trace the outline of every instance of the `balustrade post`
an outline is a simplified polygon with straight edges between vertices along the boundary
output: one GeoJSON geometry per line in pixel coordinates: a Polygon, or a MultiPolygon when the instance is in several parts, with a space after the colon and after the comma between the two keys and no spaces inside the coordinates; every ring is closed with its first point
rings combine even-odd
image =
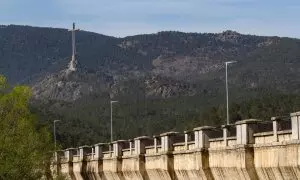
{"type": "Polygon", "coordinates": [[[257,130],[257,123],[261,122],[261,120],[253,119],[249,119],[245,120],[242,120],[235,123],[236,125],[237,140],[237,144],[244,145],[249,144],[253,144],[255,143],[253,135],[257,130]]]}
{"type": "Polygon", "coordinates": [[[300,121],[299,123],[300,119],[300,110],[299,112],[295,112],[290,114],[291,118],[292,132],[292,139],[297,140],[299,140],[300,138],[300,121]]]}
{"type": "Polygon", "coordinates": [[[189,150],[188,145],[188,143],[191,139],[191,134],[190,133],[194,131],[187,130],[189,131],[184,131],[185,143],[185,150],[189,150]]]}
{"type": "Polygon", "coordinates": [[[163,152],[166,152],[173,151],[173,148],[174,138],[172,138],[178,134],[180,133],[177,132],[168,132],[160,134],[161,140],[161,147],[163,152]]]}
{"type": "Polygon", "coordinates": [[[113,155],[114,157],[118,157],[122,156],[122,149],[124,149],[124,146],[126,141],[124,140],[117,140],[119,141],[114,141],[113,144],[113,155]]]}
{"type": "Polygon", "coordinates": [[[223,133],[223,140],[225,148],[227,145],[228,147],[228,137],[232,136],[232,130],[233,126],[235,129],[234,124],[230,124],[228,125],[222,125],[223,133]]]}
{"type": "Polygon", "coordinates": [[[82,146],[81,146],[77,149],[79,149],[79,158],[81,161],[85,160],[86,156],[88,153],[91,147],[86,145],[82,146]]]}
{"type": "Polygon", "coordinates": [[[134,146],[133,148],[134,142],[134,140],[133,139],[129,139],[128,141],[129,143],[129,147],[130,155],[132,155],[134,151],[134,146]]]}
{"type": "Polygon", "coordinates": [[[273,134],[274,142],[278,142],[278,121],[281,120],[280,117],[272,117],[271,120],[272,120],[273,128],[273,134]]]}
{"type": "Polygon", "coordinates": [[[159,139],[157,139],[161,137],[157,135],[155,135],[153,136],[154,140],[154,152],[157,153],[158,153],[158,143],[159,139]]]}
{"type": "Polygon", "coordinates": [[[227,139],[229,135],[229,133],[228,126],[226,125],[222,125],[223,133],[223,138],[224,146],[228,146],[228,143],[227,139]]]}
{"type": "Polygon", "coordinates": [[[99,159],[103,158],[103,146],[107,144],[104,143],[98,143],[94,145],[95,149],[95,150],[94,154],[95,152],[94,159],[99,159]]]}
{"type": "Polygon", "coordinates": [[[135,149],[135,155],[145,154],[146,153],[146,149],[145,148],[148,143],[149,143],[150,140],[151,142],[151,138],[147,136],[140,136],[142,137],[138,137],[134,139],[135,149]]]}
{"type": "Polygon", "coordinates": [[[67,161],[68,162],[72,162],[73,160],[73,156],[76,150],[75,148],[67,148],[69,149],[65,149],[65,157],[67,161]]]}
{"type": "Polygon", "coordinates": [[[200,127],[194,128],[195,140],[195,148],[198,149],[205,148],[209,148],[209,137],[213,132],[215,128],[216,127],[208,126],[204,126],[200,127]]]}

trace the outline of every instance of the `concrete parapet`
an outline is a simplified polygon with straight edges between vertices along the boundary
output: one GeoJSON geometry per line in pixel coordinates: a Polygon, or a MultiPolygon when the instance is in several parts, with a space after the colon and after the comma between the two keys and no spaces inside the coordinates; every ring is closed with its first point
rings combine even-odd
{"type": "Polygon", "coordinates": [[[217,179],[224,180],[228,180],[251,179],[258,179],[255,170],[253,160],[253,147],[245,145],[236,145],[236,146],[213,149],[209,148],[209,166],[212,172],[214,179],[219,180],[217,179]]]}
{"type": "Polygon", "coordinates": [[[165,152],[165,153],[152,154],[150,155],[145,155],[145,166],[146,172],[148,176],[149,180],[169,180],[174,179],[174,170],[172,169],[173,165],[171,154],[165,152]]]}
{"type": "Polygon", "coordinates": [[[298,140],[299,138],[300,140],[300,111],[298,112],[292,113],[290,114],[291,118],[292,128],[292,139],[298,140]]]}
{"type": "Polygon", "coordinates": [[[185,143],[184,141],[185,145],[184,143],[185,149],[186,150],[187,150],[191,149],[189,145],[189,142],[193,142],[194,145],[195,140],[194,142],[195,138],[194,133],[192,130],[186,130],[185,132],[184,130],[184,135],[185,143]]]}
{"type": "MultiPolygon", "coordinates": [[[[180,134],[177,132],[168,132],[160,134],[161,144],[161,151],[156,151],[156,153],[152,154],[146,154],[145,157],[145,168],[149,179],[151,180],[174,179],[175,173],[174,175],[174,170],[173,153],[172,155],[173,148],[174,138],[180,134]]],[[[156,135],[154,138],[154,148],[157,148],[157,144],[158,138],[156,135]]]]}
{"type": "Polygon", "coordinates": [[[112,142],[113,148],[113,152],[111,157],[103,157],[103,172],[106,179],[109,179],[120,180],[124,179],[122,171],[122,151],[124,147],[127,142],[126,140],[120,140],[112,142]]]}
{"type": "Polygon", "coordinates": [[[154,143],[153,147],[154,145],[154,153],[158,153],[159,151],[159,147],[161,150],[161,140],[159,135],[154,135],[153,137],[154,143]]]}
{"type": "Polygon", "coordinates": [[[105,178],[103,171],[103,159],[102,161],[103,156],[103,152],[104,146],[105,146],[109,145],[105,143],[98,143],[93,146],[92,154],[87,154],[86,159],[86,170],[85,177],[86,175],[87,179],[96,180],[104,180],[105,178]]]}
{"type": "Polygon", "coordinates": [[[128,140],[129,144],[129,154],[132,155],[134,154],[135,148],[134,143],[134,139],[130,139],[128,140]]]}
{"type": "Polygon", "coordinates": [[[261,120],[253,119],[249,119],[245,120],[239,121],[235,123],[236,127],[237,144],[253,144],[254,142],[253,134],[255,133],[257,129],[257,124],[262,121],[261,120]]]}
{"type": "Polygon", "coordinates": [[[202,148],[203,149],[194,149],[190,150],[178,151],[173,152],[173,160],[175,176],[175,179],[180,180],[187,180],[185,179],[194,180],[209,180],[213,179],[213,177],[211,171],[209,167],[208,151],[206,149],[202,148]]]}
{"type": "Polygon", "coordinates": [[[208,135],[209,146],[207,146],[209,153],[208,152],[209,160],[209,167],[213,175],[214,179],[218,179],[222,180],[229,179],[227,180],[250,179],[257,179],[257,177],[254,166],[253,158],[253,147],[246,145],[254,142],[253,133],[256,132],[256,124],[260,122],[259,120],[250,119],[236,122],[235,126],[233,125],[222,125],[222,137],[218,138],[212,138],[208,135]]]}
{"type": "Polygon", "coordinates": [[[61,159],[64,159],[64,151],[60,150],[57,151],[52,153],[53,154],[53,158],[51,158],[50,166],[50,170],[52,173],[54,177],[54,178],[58,176],[57,175],[61,174],[61,161],[62,163],[61,159]]]}
{"type": "Polygon", "coordinates": [[[198,149],[205,148],[209,148],[209,138],[214,137],[214,136],[216,133],[216,127],[208,126],[204,126],[195,128],[194,127],[195,144],[195,148],[198,149]]]}
{"type": "Polygon", "coordinates": [[[123,155],[122,160],[123,158],[122,165],[122,172],[125,180],[140,180],[147,179],[147,176],[145,168],[145,158],[144,154],[146,153],[146,146],[153,143],[153,139],[147,136],[143,136],[135,138],[134,139],[134,150],[132,154],[127,155],[123,155]]]}
{"type": "Polygon", "coordinates": [[[77,149],[75,148],[69,148],[64,150],[65,157],[65,161],[68,162],[72,162],[73,160],[73,156],[77,153],[77,149]]]}
{"type": "Polygon", "coordinates": [[[147,136],[140,136],[142,137],[138,137],[134,139],[134,145],[135,149],[134,154],[137,155],[145,154],[146,152],[146,151],[145,147],[151,144],[153,140],[151,140],[153,139],[147,136]]]}
{"type": "Polygon", "coordinates": [[[90,174],[88,169],[87,168],[87,156],[90,152],[91,154],[92,147],[86,145],[78,147],[79,155],[76,155],[76,158],[73,158],[73,171],[74,175],[77,180],[81,180],[88,179],[88,174],[90,174]]]}
{"type": "Polygon", "coordinates": [[[300,112],[291,113],[291,119],[284,117],[274,117],[269,121],[262,121],[254,119],[243,120],[231,125],[225,125],[220,128],[206,126],[195,128],[191,131],[184,131],[184,135],[177,132],[166,132],[152,138],[146,136],[138,137],[127,141],[121,140],[112,142],[113,147],[108,151],[105,149],[107,144],[98,143],[91,147],[87,146],[82,146],[76,149],[72,148],[64,150],[64,156],[60,150],[55,155],[54,161],[51,165],[56,165],[55,169],[68,176],[68,179],[117,180],[208,180],[214,180],[264,179],[269,180],[300,179],[300,112]]]}
{"type": "Polygon", "coordinates": [[[162,152],[174,151],[173,150],[174,137],[178,135],[180,133],[176,132],[172,131],[173,132],[168,132],[160,134],[161,140],[161,144],[162,152]]]}
{"type": "Polygon", "coordinates": [[[79,160],[81,161],[85,160],[85,159],[87,155],[87,154],[91,152],[92,148],[91,146],[83,145],[85,146],[81,146],[77,149],[79,149],[79,160]]]}
{"type": "Polygon", "coordinates": [[[291,141],[289,142],[274,142],[266,145],[262,144],[254,146],[254,160],[256,171],[258,175],[259,179],[271,180],[294,179],[299,179],[300,175],[300,160],[299,156],[300,148],[300,141],[291,141]]]}
{"type": "Polygon", "coordinates": [[[141,180],[146,179],[147,176],[145,168],[145,156],[143,155],[133,155],[129,156],[123,157],[122,164],[122,172],[124,179],[129,180],[141,180]]]}
{"type": "Polygon", "coordinates": [[[99,144],[95,144],[94,147],[94,152],[95,154],[94,159],[99,159],[103,158],[103,147],[108,144],[104,143],[97,143],[99,144]]]}
{"type": "Polygon", "coordinates": [[[64,153],[65,155],[63,159],[61,159],[61,173],[64,174],[67,178],[68,179],[75,179],[75,177],[73,171],[73,157],[75,153],[76,155],[77,149],[73,148],[69,148],[65,150],[64,149],[64,153]]]}
{"type": "Polygon", "coordinates": [[[122,171],[122,158],[120,157],[110,157],[108,158],[103,158],[103,172],[105,179],[121,180],[124,179],[122,171]]]}
{"type": "Polygon", "coordinates": [[[112,142],[113,146],[113,155],[114,157],[118,157],[122,156],[122,148],[123,150],[125,143],[128,141],[124,140],[120,140],[112,142]]]}
{"type": "Polygon", "coordinates": [[[282,119],[278,117],[273,117],[271,118],[273,125],[273,134],[274,142],[277,142],[278,140],[278,121],[279,121],[282,119]]]}
{"type": "Polygon", "coordinates": [[[228,125],[223,125],[221,126],[223,130],[223,142],[224,146],[228,146],[228,143],[230,139],[230,137],[234,137],[235,136],[236,138],[236,129],[234,125],[232,124],[228,125]]]}

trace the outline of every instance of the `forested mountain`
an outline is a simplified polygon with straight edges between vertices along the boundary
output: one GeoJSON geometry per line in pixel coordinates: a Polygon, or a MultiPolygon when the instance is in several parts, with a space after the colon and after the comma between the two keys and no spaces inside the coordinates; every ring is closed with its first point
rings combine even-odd
{"type": "Polygon", "coordinates": [[[281,106],[279,100],[286,105],[291,102],[293,111],[300,107],[296,102],[300,98],[294,94],[299,93],[300,77],[300,39],[246,35],[231,31],[227,31],[220,33],[185,33],[172,31],[118,38],[82,31],[77,32],[76,44],[78,65],[78,70],[67,75],[65,71],[70,60],[71,50],[71,33],[64,29],[44,28],[11,25],[9,26],[0,26],[0,73],[6,75],[11,84],[29,84],[33,89],[32,110],[36,112],[45,120],[49,122],[60,117],[62,121],[58,129],[58,136],[60,141],[67,146],[107,141],[109,136],[110,117],[109,104],[110,99],[118,99],[120,103],[114,104],[114,116],[115,138],[128,138],[140,135],[157,133],[170,130],[181,130],[204,124],[220,125],[224,117],[223,110],[225,99],[225,74],[224,61],[233,60],[238,62],[229,66],[229,74],[230,100],[234,105],[232,121],[242,118],[252,117],[256,113],[259,118],[264,118],[271,113],[288,112],[286,107],[279,111],[277,106],[281,106]],[[259,107],[268,108],[272,109],[259,114],[259,110],[246,112],[244,105],[253,101],[263,105],[266,101],[273,102],[259,107]],[[241,106],[243,110],[237,110],[236,105],[241,106]],[[288,97],[289,101],[283,101],[283,97],[288,97]],[[262,101],[262,97],[272,99],[262,101]]]}

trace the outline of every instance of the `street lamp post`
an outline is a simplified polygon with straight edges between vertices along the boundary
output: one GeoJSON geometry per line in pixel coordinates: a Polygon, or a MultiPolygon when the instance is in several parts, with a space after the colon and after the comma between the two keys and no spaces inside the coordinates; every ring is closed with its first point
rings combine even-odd
{"type": "Polygon", "coordinates": [[[228,69],[227,71],[228,67],[227,69],[228,64],[235,63],[237,62],[235,61],[227,61],[226,63],[225,61],[226,73],[226,116],[227,114],[226,120],[227,120],[226,122],[228,126],[229,124],[229,104],[228,100],[229,102],[228,98],[229,100],[228,93],[228,69]]]}
{"type": "Polygon", "coordinates": [[[59,122],[61,120],[54,120],[53,122],[54,126],[53,124],[53,129],[54,133],[53,131],[54,135],[54,140],[55,150],[56,152],[56,125],[55,127],[56,122],[59,122]]]}
{"type": "Polygon", "coordinates": [[[113,119],[112,121],[113,111],[112,104],[115,103],[119,102],[117,101],[110,101],[111,115],[111,142],[113,142],[113,119]]]}

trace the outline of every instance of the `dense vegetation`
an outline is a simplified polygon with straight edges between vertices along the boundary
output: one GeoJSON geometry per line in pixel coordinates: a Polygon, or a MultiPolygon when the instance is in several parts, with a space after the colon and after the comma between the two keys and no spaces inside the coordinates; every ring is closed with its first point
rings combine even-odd
{"type": "MultiPolygon", "coordinates": [[[[90,73],[101,72],[113,77],[120,76],[127,77],[129,72],[135,72],[134,76],[156,70],[158,75],[165,76],[169,78],[181,78],[177,76],[186,76],[183,80],[207,80],[224,78],[223,68],[217,66],[215,69],[210,66],[217,65],[222,65],[224,61],[231,60],[237,60],[240,62],[230,68],[235,82],[244,85],[248,88],[254,86],[258,87],[267,83],[267,85],[277,85],[284,90],[292,88],[285,87],[293,82],[299,83],[297,76],[300,56],[300,42],[298,39],[244,35],[229,31],[217,34],[209,33],[192,33],[170,32],[161,32],[156,34],[140,35],[122,38],[116,38],[89,32],[81,31],[77,33],[77,46],[79,65],[85,68],[90,73]],[[186,57],[191,61],[192,67],[188,67],[188,64],[179,64],[186,59],[182,57],[186,57]],[[162,59],[162,64],[154,66],[153,60],[159,57],[162,59]],[[188,68],[178,75],[178,72],[183,65],[188,68]],[[208,73],[198,74],[205,67],[208,73]],[[191,69],[196,66],[198,69],[191,69]]],[[[66,68],[71,54],[71,37],[69,32],[65,29],[43,28],[38,28],[26,26],[13,26],[1,26],[0,31],[0,71],[7,76],[11,83],[23,82],[32,83],[36,80],[44,77],[45,74],[54,73],[66,68]]]]}
{"type": "MultiPolygon", "coordinates": [[[[131,101],[125,101],[125,99],[120,99],[119,103],[113,105],[113,112],[114,139],[127,139],[136,137],[142,135],[152,135],[173,130],[177,131],[181,131],[204,125],[211,125],[218,126],[224,124],[226,118],[225,103],[220,103],[217,107],[213,101],[218,102],[219,97],[204,106],[205,102],[201,100],[204,97],[198,96],[192,97],[184,97],[168,99],[156,99],[140,100],[135,102],[131,101]]],[[[50,102],[55,105],[48,109],[49,105],[37,108],[44,111],[39,113],[44,115],[44,119],[52,123],[52,120],[59,118],[63,120],[57,125],[58,133],[58,139],[63,145],[63,147],[75,147],[81,145],[102,142],[108,142],[110,138],[110,108],[109,99],[104,99],[97,97],[87,99],[83,99],[74,103],[58,103],[50,102]]],[[[250,118],[255,118],[269,121],[272,116],[288,116],[290,112],[300,111],[300,95],[289,95],[264,93],[266,94],[258,98],[250,97],[245,100],[232,98],[236,102],[230,104],[230,119],[232,123],[238,120],[250,118]]]]}
{"type": "Polygon", "coordinates": [[[239,119],[252,118],[268,119],[272,116],[285,114],[299,110],[300,65],[300,43],[299,39],[245,35],[230,31],[216,34],[208,33],[161,32],[154,34],[117,38],[81,31],[77,35],[77,46],[79,66],[79,70],[67,79],[60,70],[66,69],[70,54],[70,35],[68,31],[63,29],[39,28],[24,26],[2,26],[0,30],[0,71],[7,75],[11,83],[23,83],[35,86],[35,90],[40,90],[41,95],[31,103],[31,110],[39,115],[42,123],[46,122],[52,126],[54,119],[62,119],[57,125],[58,139],[64,147],[76,146],[108,141],[110,136],[110,106],[109,102],[111,98],[119,100],[114,106],[114,139],[125,139],[143,135],[151,135],[171,130],[180,131],[202,125],[220,125],[225,121],[224,62],[232,59],[239,62],[229,67],[230,107],[232,122],[239,119]],[[77,100],[71,101],[75,92],[79,92],[77,100]]]}
{"type": "Polygon", "coordinates": [[[51,136],[45,126],[37,123],[37,119],[35,115],[31,113],[28,107],[31,92],[29,87],[21,86],[15,86],[12,90],[8,89],[8,86],[4,77],[0,75],[0,145],[0,179],[4,179],[17,180],[22,179],[27,180],[36,179],[40,179],[48,173],[49,163],[51,153],[49,152],[53,149],[51,136]]]}

